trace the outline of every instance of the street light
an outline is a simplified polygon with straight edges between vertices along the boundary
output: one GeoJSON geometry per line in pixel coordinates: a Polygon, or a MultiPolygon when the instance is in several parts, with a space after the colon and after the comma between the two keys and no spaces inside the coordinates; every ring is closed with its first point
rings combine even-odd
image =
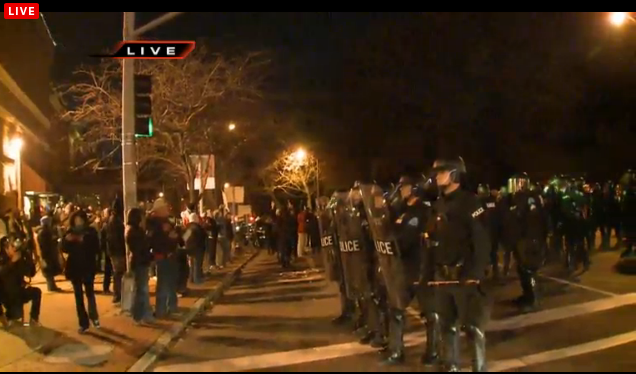
{"type": "Polygon", "coordinates": [[[164,193],[162,192],[161,192],[157,195],[161,198],[165,197],[164,196],[164,193]]]}
{"type": "Polygon", "coordinates": [[[632,18],[629,12],[611,12],[609,18],[610,23],[614,26],[619,27],[623,26],[626,22],[630,21],[634,21],[634,18],[632,18]]]}
{"type": "Polygon", "coordinates": [[[229,132],[230,131],[234,131],[236,129],[236,125],[234,123],[230,123],[228,127],[229,132]]]}
{"type": "Polygon", "coordinates": [[[226,189],[230,187],[230,183],[225,183],[224,186],[225,190],[226,189]]]}
{"type": "Polygon", "coordinates": [[[304,161],[307,157],[307,153],[306,152],[303,148],[299,148],[294,154],[294,158],[298,161],[300,162],[304,161]]]}

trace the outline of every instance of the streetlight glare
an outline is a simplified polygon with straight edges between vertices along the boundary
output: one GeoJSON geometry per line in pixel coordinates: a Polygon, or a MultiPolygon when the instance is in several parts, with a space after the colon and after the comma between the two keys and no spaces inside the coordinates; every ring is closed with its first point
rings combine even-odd
{"type": "Polygon", "coordinates": [[[20,138],[15,138],[11,140],[10,148],[11,147],[14,151],[18,152],[22,149],[23,145],[23,140],[20,138]]]}
{"type": "Polygon", "coordinates": [[[295,153],[295,157],[298,161],[302,161],[306,159],[307,155],[306,151],[302,148],[299,148],[295,153]]]}
{"type": "Polygon", "coordinates": [[[236,129],[236,125],[234,123],[230,123],[228,127],[229,131],[232,131],[236,129]]]}
{"type": "Polygon", "coordinates": [[[230,187],[230,183],[225,183],[224,185],[224,189],[225,187],[226,189],[230,187]]]}
{"type": "Polygon", "coordinates": [[[623,25],[628,21],[629,17],[630,17],[628,12],[611,12],[610,15],[610,23],[615,26],[619,27],[623,25]]]}
{"type": "Polygon", "coordinates": [[[164,196],[164,193],[162,192],[161,192],[157,195],[161,198],[165,197],[164,196]]]}

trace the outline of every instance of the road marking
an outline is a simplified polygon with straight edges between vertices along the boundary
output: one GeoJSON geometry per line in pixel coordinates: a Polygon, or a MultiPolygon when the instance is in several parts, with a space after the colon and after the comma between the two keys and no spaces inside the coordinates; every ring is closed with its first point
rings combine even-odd
{"type": "Polygon", "coordinates": [[[563,307],[544,310],[538,312],[520,315],[505,319],[491,321],[487,327],[487,331],[493,331],[514,330],[540,324],[558,321],[569,318],[582,316],[625,306],[636,304],[636,293],[631,293],[597,300],[563,307]]]}
{"type": "Polygon", "coordinates": [[[579,288],[596,293],[611,297],[614,296],[618,296],[619,294],[614,293],[587,286],[562,279],[545,275],[540,275],[540,277],[551,280],[555,282],[568,285],[574,287],[579,288]]]}
{"type": "MultiPolygon", "coordinates": [[[[282,352],[273,353],[187,364],[166,366],[155,369],[155,372],[229,372],[266,369],[340,358],[369,353],[378,351],[376,349],[353,342],[341,344],[282,352]]],[[[491,322],[486,330],[490,332],[494,331],[513,330],[531,326],[599,312],[629,305],[636,304],[636,293],[607,298],[575,305],[552,309],[491,322]]],[[[408,347],[422,344],[427,340],[424,332],[408,334],[405,338],[405,344],[408,347]]],[[[414,309],[408,308],[409,314],[420,317],[414,309]]],[[[519,362],[514,360],[508,360],[512,362],[519,362]]]]}
{"type": "Polygon", "coordinates": [[[591,353],[616,347],[636,341],[636,331],[622,334],[603,339],[559,349],[551,350],[529,355],[515,359],[503,360],[497,361],[490,365],[490,371],[497,372],[515,370],[533,365],[537,365],[591,353]]]}

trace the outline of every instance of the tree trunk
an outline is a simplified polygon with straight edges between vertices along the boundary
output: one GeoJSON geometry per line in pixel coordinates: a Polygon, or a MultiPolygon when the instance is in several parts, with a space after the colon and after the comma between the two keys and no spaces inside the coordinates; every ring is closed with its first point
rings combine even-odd
{"type": "Polygon", "coordinates": [[[190,181],[188,183],[189,203],[192,204],[196,204],[198,201],[199,195],[200,195],[196,189],[195,191],[195,179],[190,177],[190,181]]]}

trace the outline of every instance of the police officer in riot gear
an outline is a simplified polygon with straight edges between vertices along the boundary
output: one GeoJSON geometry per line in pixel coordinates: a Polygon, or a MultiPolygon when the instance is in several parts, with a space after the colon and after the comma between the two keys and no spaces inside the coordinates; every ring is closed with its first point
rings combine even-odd
{"type": "Polygon", "coordinates": [[[361,185],[360,181],[356,181],[350,193],[350,198],[352,206],[357,217],[358,224],[361,225],[361,241],[363,267],[367,270],[363,277],[367,283],[364,288],[363,303],[365,309],[363,314],[366,319],[366,326],[359,331],[362,336],[360,340],[360,344],[369,344],[374,347],[381,348],[386,345],[383,322],[385,314],[384,305],[382,298],[383,293],[383,286],[380,280],[380,276],[377,271],[378,265],[373,242],[370,231],[368,219],[364,208],[360,189],[361,185]]]}
{"type": "Polygon", "coordinates": [[[433,170],[441,195],[434,205],[433,227],[428,234],[432,241],[438,242],[438,246],[432,248],[434,263],[434,280],[428,283],[435,287],[436,311],[440,313],[444,347],[443,362],[445,371],[459,372],[459,337],[458,322],[470,340],[473,353],[473,372],[486,372],[486,344],[484,328],[487,318],[486,298],[482,286],[488,266],[491,249],[487,226],[484,220],[485,211],[476,195],[461,188],[462,179],[466,172],[466,168],[462,158],[439,159],[434,163],[433,170]]]}
{"type": "Polygon", "coordinates": [[[537,192],[529,189],[529,177],[525,173],[515,176],[509,180],[509,187],[512,193],[509,219],[505,224],[510,226],[510,231],[514,236],[510,243],[513,254],[517,263],[517,269],[522,290],[522,296],[516,300],[520,307],[525,311],[534,310],[538,305],[538,298],[536,274],[545,261],[547,234],[547,219],[542,198],[537,192]]]}
{"type": "Polygon", "coordinates": [[[494,279],[499,279],[499,264],[498,260],[499,242],[501,227],[501,213],[499,208],[497,205],[497,199],[491,195],[490,189],[487,184],[480,184],[478,187],[478,196],[485,210],[485,219],[489,231],[492,248],[490,254],[492,270],[492,275],[494,279]]]}
{"type": "Polygon", "coordinates": [[[578,188],[583,186],[576,180],[564,181],[563,196],[561,202],[561,207],[563,214],[563,230],[565,235],[566,249],[566,268],[570,271],[574,271],[580,262],[583,263],[585,270],[589,269],[590,263],[590,257],[589,252],[585,246],[585,242],[588,230],[588,226],[587,219],[589,215],[588,203],[583,193],[578,188]]]}
{"type": "Polygon", "coordinates": [[[631,170],[626,171],[619,181],[622,187],[622,194],[619,198],[620,208],[621,206],[622,227],[625,249],[621,257],[633,257],[636,250],[636,172],[630,169],[631,170]]]}
{"type": "Polygon", "coordinates": [[[420,188],[410,176],[402,176],[398,186],[401,204],[392,204],[400,209],[392,212],[399,259],[401,263],[402,272],[384,275],[392,277],[404,277],[400,283],[404,289],[395,291],[403,296],[395,295],[403,299],[391,305],[391,322],[390,327],[391,353],[387,361],[391,363],[403,362],[404,358],[404,348],[403,339],[405,323],[405,309],[413,298],[417,296],[422,318],[425,322],[427,333],[427,342],[425,351],[422,357],[422,363],[426,365],[434,365],[438,359],[437,342],[439,338],[439,316],[435,312],[432,288],[428,286],[428,282],[434,278],[428,263],[424,262],[423,236],[430,214],[430,210],[419,196],[420,188]],[[415,286],[418,281],[421,287],[415,286]]]}
{"type": "Polygon", "coordinates": [[[342,261],[338,245],[337,235],[333,218],[333,211],[336,202],[324,196],[318,199],[318,219],[321,241],[321,248],[327,275],[327,279],[338,284],[340,293],[341,309],[341,314],[332,321],[334,324],[339,325],[349,322],[353,317],[355,311],[355,307],[353,301],[347,297],[347,292],[345,279],[342,266],[342,261]]]}

